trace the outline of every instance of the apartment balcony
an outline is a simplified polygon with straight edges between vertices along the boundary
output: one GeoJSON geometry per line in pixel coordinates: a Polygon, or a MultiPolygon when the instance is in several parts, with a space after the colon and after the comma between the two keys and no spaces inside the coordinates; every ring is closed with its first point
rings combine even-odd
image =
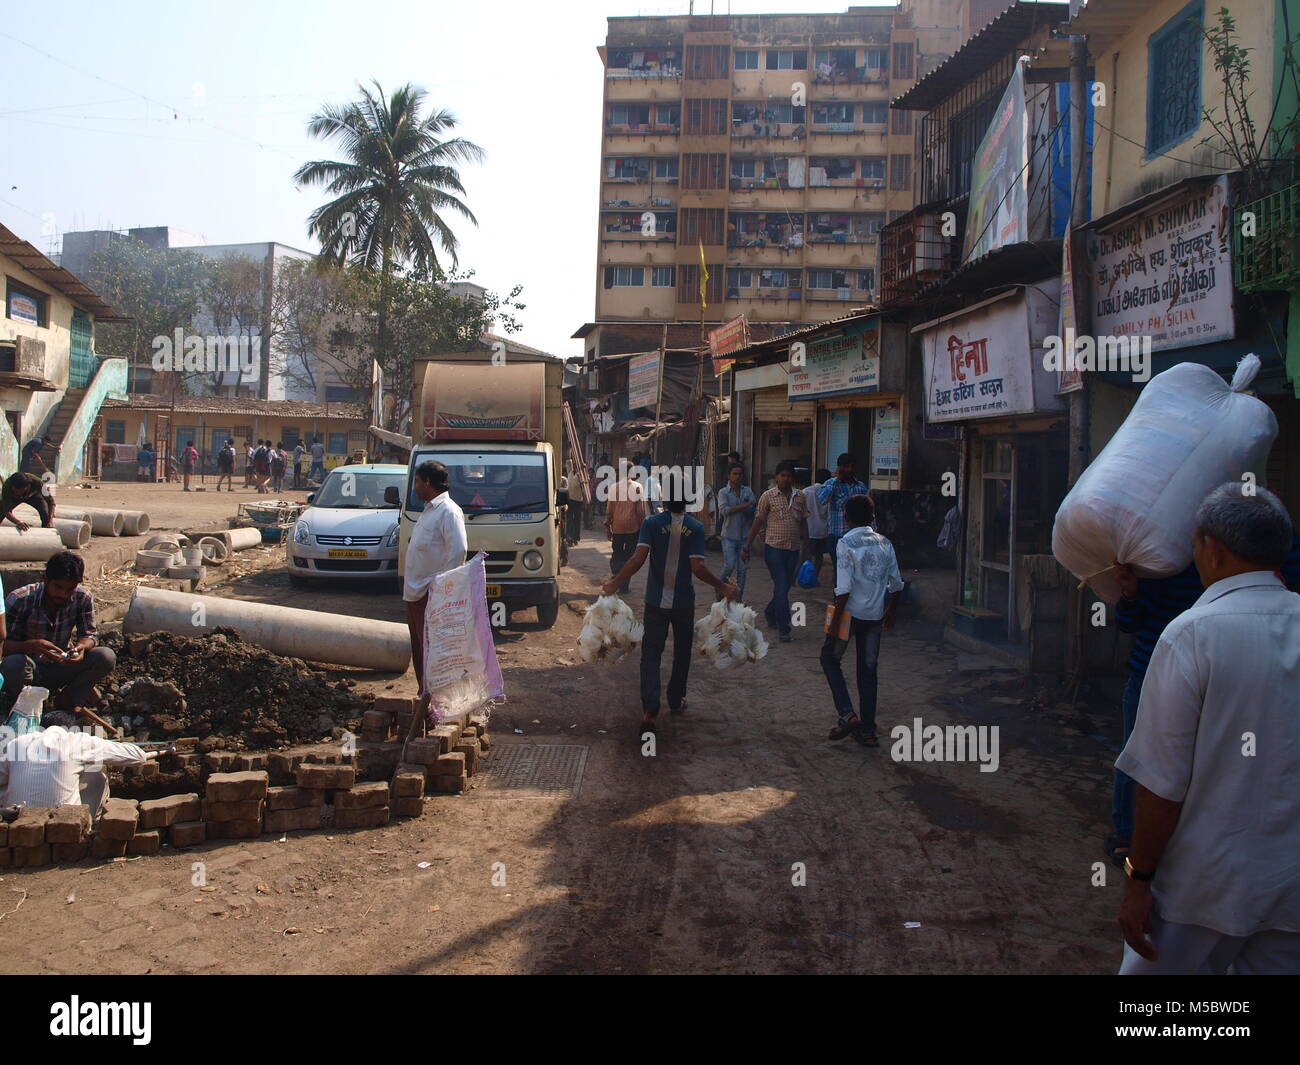
{"type": "Polygon", "coordinates": [[[883,210],[885,203],[885,184],[883,180],[869,179],[858,179],[850,183],[838,182],[830,186],[813,186],[806,190],[804,201],[805,209],[811,211],[838,212],[856,210],[883,210]]]}
{"type": "Polygon", "coordinates": [[[774,243],[763,238],[744,235],[731,237],[728,245],[727,258],[728,265],[746,267],[795,267],[800,266],[804,249],[802,242],[794,244],[774,243]]]}
{"type": "Polygon", "coordinates": [[[820,237],[809,238],[804,253],[804,264],[810,267],[867,267],[875,265],[877,259],[876,236],[866,237],[847,237],[844,241],[830,240],[820,237]]]}
{"type": "MultiPolygon", "coordinates": [[[[614,182],[606,181],[605,186],[616,186],[602,189],[602,210],[661,209],[669,209],[675,206],[675,197],[655,193],[661,184],[667,186],[670,182],[660,180],[652,184],[645,182],[637,183],[631,186],[617,187],[614,182]]],[[[670,179],[674,184],[676,179],[670,179]]]]}
{"type": "Polygon", "coordinates": [[[607,101],[618,102],[622,101],[667,100],[676,101],[682,99],[682,82],[680,77],[610,78],[607,72],[605,97],[607,101]]]}
{"type": "Polygon", "coordinates": [[[607,156],[628,156],[653,155],[674,156],[678,154],[678,141],[679,125],[614,126],[606,126],[602,152],[607,156]]]}
{"type": "Polygon", "coordinates": [[[949,237],[942,235],[940,213],[933,211],[912,212],[885,226],[881,233],[879,284],[881,305],[886,307],[904,304],[926,285],[949,276],[957,267],[962,246],[961,232],[949,237]]]}
{"type": "Polygon", "coordinates": [[[1276,192],[1236,208],[1233,230],[1233,265],[1236,285],[1245,292],[1297,289],[1300,278],[1300,184],[1293,184],[1276,192]],[[1243,236],[1243,215],[1249,212],[1255,217],[1255,236],[1243,236]]]}
{"type": "Polygon", "coordinates": [[[676,232],[659,233],[653,236],[644,235],[640,229],[633,230],[606,230],[601,233],[601,241],[624,244],[659,244],[676,245],[676,232]]]}
{"type": "Polygon", "coordinates": [[[887,127],[883,126],[865,127],[848,123],[830,123],[810,128],[805,139],[807,154],[828,156],[845,155],[885,155],[887,127]]]}

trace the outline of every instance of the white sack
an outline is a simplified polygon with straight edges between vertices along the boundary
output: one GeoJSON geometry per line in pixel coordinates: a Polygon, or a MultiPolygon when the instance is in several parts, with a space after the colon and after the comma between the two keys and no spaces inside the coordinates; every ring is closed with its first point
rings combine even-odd
{"type": "Polygon", "coordinates": [[[1131,566],[1139,576],[1164,577],[1178,574],[1191,563],[1195,512],[1208,493],[1220,484],[1241,479],[1243,472],[1263,469],[1278,427],[1270,407],[1244,392],[1259,371],[1260,361],[1253,353],[1242,360],[1229,387],[1215,371],[1198,363],[1178,363],[1148,382],[1124,423],[1067,494],[1056,515],[1052,545],[1054,557],[1079,579],[1087,578],[1096,595],[1113,604],[1121,595],[1112,565],[1116,561],[1131,566]]]}
{"type": "Polygon", "coordinates": [[[584,663],[598,660],[617,661],[638,647],[643,637],[643,625],[637,621],[631,608],[617,596],[601,596],[588,608],[578,642],[579,655],[584,663]]]}

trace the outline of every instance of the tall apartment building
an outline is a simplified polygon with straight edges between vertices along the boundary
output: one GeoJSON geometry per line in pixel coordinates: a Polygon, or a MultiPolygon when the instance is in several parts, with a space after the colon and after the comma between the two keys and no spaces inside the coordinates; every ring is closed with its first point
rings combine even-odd
{"type": "Polygon", "coordinates": [[[891,112],[888,104],[995,16],[1003,0],[909,0],[898,6],[850,7],[845,14],[697,16],[610,18],[603,48],[604,94],[594,319],[577,331],[588,357],[656,349],[668,324],[668,347],[693,348],[702,344],[702,330],[744,313],[756,340],[875,303],[878,281],[877,234],[887,221],[912,208],[917,139],[910,112],[891,112]]]}

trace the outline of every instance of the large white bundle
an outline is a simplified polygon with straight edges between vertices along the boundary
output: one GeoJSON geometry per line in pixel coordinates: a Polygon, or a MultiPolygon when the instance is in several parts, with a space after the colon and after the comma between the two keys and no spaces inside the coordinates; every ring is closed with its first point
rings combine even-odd
{"type": "Polygon", "coordinates": [[[755,611],[740,603],[721,600],[714,603],[709,612],[697,621],[694,627],[696,653],[710,659],[718,669],[727,669],[739,664],[756,661],[766,655],[768,647],[765,637],[754,625],[755,611]]]}
{"type": "Polygon", "coordinates": [[[643,625],[637,621],[631,608],[617,596],[601,596],[587,610],[578,642],[579,655],[585,663],[597,660],[617,661],[640,645],[643,635],[643,625]]]}
{"type": "Polygon", "coordinates": [[[1195,512],[1210,490],[1251,470],[1262,470],[1278,428],[1274,414],[1261,400],[1243,393],[1259,371],[1260,360],[1252,354],[1242,359],[1229,387],[1215,371],[1198,363],[1179,363],[1149,381],[1124,423],[1067,494],[1057,513],[1053,530],[1053,554],[1062,565],[1089,584],[1104,601],[1115,602],[1121,594],[1112,566],[1116,561],[1131,566],[1140,576],[1163,577],[1178,574],[1191,563],[1195,512]]]}

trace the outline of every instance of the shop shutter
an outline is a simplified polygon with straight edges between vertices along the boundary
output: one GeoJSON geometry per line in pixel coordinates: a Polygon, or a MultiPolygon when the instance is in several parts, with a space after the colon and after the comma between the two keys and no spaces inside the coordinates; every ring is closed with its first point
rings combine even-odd
{"type": "Polygon", "coordinates": [[[759,390],[754,393],[754,417],[757,422],[782,424],[812,422],[816,404],[805,400],[789,403],[786,386],[759,390]]]}

